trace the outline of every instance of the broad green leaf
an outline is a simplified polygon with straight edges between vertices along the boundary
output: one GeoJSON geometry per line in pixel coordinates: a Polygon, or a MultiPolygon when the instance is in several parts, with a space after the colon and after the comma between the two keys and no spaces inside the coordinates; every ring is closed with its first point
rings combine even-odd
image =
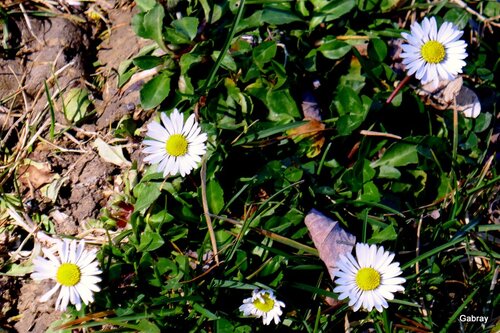
{"type": "Polygon", "coordinates": [[[209,208],[211,213],[215,214],[219,214],[224,206],[224,194],[222,188],[216,180],[210,180],[207,185],[207,199],[209,208]]]}
{"type": "Polygon", "coordinates": [[[156,4],[157,3],[156,0],[135,0],[135,2],[140,9],[145,12],[151,10],[156,4]]]}
{"type": "Polygon", "coordinates": [[[65,94],[64,99],[64,113],[67,120],[75,125],[77,123],[85,117],[88,109],[92,102],[89,99],[87,90],[83,88],[73,88],[65,94]]]}
{"type": "Polygon", "coordinates": [[[145,231],[141,236],[138,251],[145,252],[153,251],[157,249],[162,246],[165,242],[161,236],[155,232],[151,231],[145,231]]]}
{"type": "Polygon", "coordinates": [[[266,97],[267,105],[270,111],[269,116],[269,120],[274,121],[284,121],[288,122],[293,120],[295,118],[300,117],[300,115],[297,104],[287,89],[281,89],[276,91],[272,90],[268,92],[266,97]]]}
{"type": "Polygon", "coordinates": [[[143,33],[146,35],[142,37],[151,39],[157,42],[160,47],[165,50],[166,48],[163,39],[162,31],[163,25],[163,21],[165,14],[163,6],[157,3],[150,11],[146,12],[143,18],[143,33]]]}
{"type": "Polygon", "coordinates": [[[337,95],[336,99],[334,103],[337,108],[340,117],[337,123],[337,128],[339,135],[344,136],[350,134],[362,124],[367,115],[371,105],[371,99],[364,95],[360,97],[351,87],[345,86],[340,89],[337,95]]]}
{"type": "Polygon", "coordinates": [[[170,93],[170,87],[171,73],[167,71],[164,71],[145,84],[140,91],[140,99],[142,107],[147,110],[154,108],[163,102],[170,93]]]}
{"type": "Polygon", "coordinates": [[[321,45],[318,49],[319,52],[325,57],[332,60],[340,59],[341,58],[348,53],[351,49],[351,45],[339,40],[334,39],[326,42],[321,45]]]}
{"type": "Polygon", "coordinates": [[[382,62],[385,58],[387,56],[388,50],[386,43],[380,39],[375,38],[370,40],[370,43],[368,47],[368,52],[369,58],[378,62],[382,62]]]}
{"type": "Polygon", "coordinates": [[[393,225],[390,225],[380,231],[374,233],[372,237],[367,241],[371,244],[378,244],[383,242],[397,239],[398,234],[397,234],[395,229],[393,225]]]}
{"type": "Polygon", "coordinates": [[[188,40],[192,41],[196,36],[197,35],[199,20],[195,17],[183,17],[183,18],[176,20],[175,19],[172,23],[173,28],[174,27],[177,32],[185,36],[188,40]]]}
{"type": "MultiPolygon", "coordinates": [[[[230,53],[229,52],[224,55],[224,56],[221,63],[221,66],[226,69],[235,72],[237,71],[237,65],[230,53]]],[[[215,62],[217,60],[221,52],[217,50],[212,53],[212,58],[215,62]]]]}
{"type": "Polygon", "coordinates": [[[486,130],[490,126],[492,118],[492,114],[490,113],[482,113],[475,119],[474,132],[476,133],[480,133],[486,130]]]}
{"type": "Polygon", "coordinates": [[[159,327],[158,329],[158,326],[152,322],[145,319],[142,319],[135,328],[142,332],[153,333],[160,333],[161,331],[159,327]]]}
{"type": "Polygon", "coordinates": [[[255,48],[254,49],[252,53],[252,55],[256,65],[262,70],[264,69],[264,65],[272,60],[276,54],[277,48],[276,42],[272,41],[266,41],[261,44],[255,48]]]}
{"type": "Polygon", "coordinates": [[[302,21],[302,19],[288,10],[277,8],[269,7],[264,10],[262,16],[262,21],[270,24],[279,25],[286,24],[294,22],[302,21]]]}
{"type": "Polygon", "coordinates": [[[379,173],[378,178],[393,179],[399,179],[401,175],[401,172],[396,168],[392,166],[386,165],[382,165],[379,169],[379,173]]]}
{"type": "Polygon", "coordinates": [[[302,179],[303,174],[303,170],[296,167],[291,166],[284,170],[284,176],[288,181],[292,182],[296,182],[302,179]]]}
{"type": "Polygon", "coordinates": [[[133,63],[138,67],[144,70],[150,69],[160,65],[164,62],[162,58],[154,56],[148,55],[144,55],[146,56],[140,56],[133,59],[133,63]]]}
{"type": "Polygon", "coordinates": [[[216,322],[215,327],[215,333],[234,333],[235,331],[234,327],[229,320],[223,318],[219,318],[216,322]]]}
{"type": "Polygon", "coordinates": [[[372,167],[376,167],[384,165],[395,167],[418,163],[417,145],[400,142],[392,144],[380,159],[372,163],[372,167]]]}
{"type": "Polygon", "coordinates": [[[486,5],[485,5],[483,14],[488,17],[490,18],[499,16],[500,14],[500,4],[497,0],[497,2],[491,1],[487,1],[486,5]]]}
{"type": "Polygon", "coordinates": [[[379,202],[381,198],[380,192],[379,192],[377,187],[371,180],[370,182],[363,184],[363,189],[362,193],[359,198],[360,200],[368,202],[379,202]]]}
{"type": "Polygon", "coordinates": [[[331,1],[319,1],[315,7],[314,16],[310,21],[310,30],[314,29],[318,25],[324,22],[327,22],[335,20],[348,13],[354,8],[356,4],[356,0],[333,0],[331,1]],[[322,6],[319,8],[317,7],[322,6]]]}
{"type": "Polygon", "coordinates": [[[159,197],[161,193],[160,186],[162,186],[158,183],[140,183],[134,187],[133,191],[134,195],[137,199],[135,205],[134,204],[135,211],[143,212],[147,210],[155,201],[159,197]]]}
{"type": "Polygon", "coordinates": [[[398,5],[401,1],[402,0],[382,0],[381,4],[380,5],[381,11],[385,13],[386,12],[390,11],[398,5]]]}

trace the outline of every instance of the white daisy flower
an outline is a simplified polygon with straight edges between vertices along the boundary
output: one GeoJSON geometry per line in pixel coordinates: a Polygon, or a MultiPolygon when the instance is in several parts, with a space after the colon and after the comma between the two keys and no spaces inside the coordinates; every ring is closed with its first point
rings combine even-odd
{"type": "Polygon", "coordinates": [[[152,122],[147,126],[148,130],[146,135],[150,138],[143,141],[146,146],[143,151],[147,154],[151,154],[144,159],[148,163],[158,165],[158,171],[163,172],[164,178],[168,175],[175,175],[179,172],[183,177],[197,167],[206,151],[205,141],[207,140],[207,133],[201,133],[201,129],[195,120],[195,116],[193,113],[184,124],[183,115],[175,108],[169,118],[165,113],[160,113],[162,124],[156,122],[152,122]]]}
{"type": "Polygon", "coordinates": [[[243,304],[239,308],[239,310],[242,311],[244,316],[254,316],[257,318],[262,318],[264,325],[269,325],[274,318],[274,323],[277,324],[280,322],[280,317],[282,314],[281,308],[286,306],[283,302],[277,300],[274,295],[272,290],[261,290],[255,289],[252,293],[252,297],[243,300],[243,304]]]}
{"type": "Polygon", "coordinates": [[[397,277],[402,273],[398,262],[391,263],[395,255],[385,251],[383,247],[379,247],[361,243],[356,243],[356,260],[350,252],[341,256],[337,264],[340,270],[337,274],[338,278],[336,281],[337,286],[333,291],[339,293],[339,300],[349,298],[349,306],[353,306],[353,311],[358,311],[361,306],[370,312],[374,307],[380,312],[389,305],[386,300],[392,300],[394,297],[393,293],[397,291],[404,291],[404,287],[400,285],[407,281],[401,277],[397,277]]]}
{"type": "Polygon", "coordinates": [[[434,17],[430,19],[424,18],[422,24],[415,22],[411,25],[411,34],[405,33],[401,35],[407,40],[408,44],[402,44],[403,52],[401,56],[408,71],[408,75],[414,75],[424,84],[432,82],[433,87],[437,87],[439,80],[453,80],[466,64],[463,60],[467,57],[465,41],[458,39],[463,35],[463,31],[457,30],[451,22],[443,22],[438,31],[436,21],[434,17]]]}
{"type": "Polygon", "coordinates": [[[45,302],[61,288],[59,295],[56,301],[56,310],[65,311],[69,302],[75,305],[77,310],[81,310],[81,302],[87,304],[93,302],[93,293],[101,290],[96,284],[102,280],[98,276],[101,272],[98,267],[98,263],[96,260],[96,250],[85,251],[85,242],[74,240],[70,241],[66,239],[57,245],[58,249],[59,257],[56,257],[52,250],[44,248],[42,250],[45,256],[49,260],[39,256],[33,260],[34,266],[34,271],[31,275],[31,279],[38,280],[50,279],[56,281],[56,285],[39,299],[40,302],[45,302]]]}

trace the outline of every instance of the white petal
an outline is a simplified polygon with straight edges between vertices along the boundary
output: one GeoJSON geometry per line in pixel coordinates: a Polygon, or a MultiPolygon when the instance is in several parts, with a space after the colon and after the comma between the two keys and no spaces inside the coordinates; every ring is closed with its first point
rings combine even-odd
{"type": "Polygon", "coordinates": [[[147,125],[148,130],[146,134],[146,136],[147,136],[156,140],[164,142],[170,135],[169,134],[165,128],[155,121],[154,121],[147,125]]]}
{"type": "Polygon", "coordinates": [[[55,294],[61,285],[58,282],[55,286],[46,293],[40,297],[39,301],[41,302],[45,302],[49,300],[52,296],[54,294],[55,294]]]}

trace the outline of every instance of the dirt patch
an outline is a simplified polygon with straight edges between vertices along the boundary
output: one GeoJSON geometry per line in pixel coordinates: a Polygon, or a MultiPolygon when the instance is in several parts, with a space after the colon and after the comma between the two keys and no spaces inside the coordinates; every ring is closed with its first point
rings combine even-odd
{"type": "MultiPolygon", "coordinates": [[[[100,210],[107,205],[113,186],[113,176],[122,172],[118,166],[104,161],[98,154],[92,143],[98,138],[108,142],[113,136],[110,130],[123,116],[139,117],[139,94],[140,82],[124,92],[117,87],[118,78],[117,74],[120,63],[138,53],[148,42],[136,37],[129,24],[135,11],[131,1],[109,1],[99,0],[77,8],[70,8],[72,12],[46,18],[29,17],[29,22],[20,15],[11,23],[15,34],[10,38],[20,45],[15,56],[0,60],[0,144],[15,149],[24,123],[36,124],[35,131],[43,127],[40,137],[45,139],[35,141],[31,147],[32,151],[23,152],[12,178],[17,183],[26,213],[48,216],[54,224],[55,233],[59,235],[76,235],[82,232],[87,221],[99,218],[100,210]],[[77,124],[70,124],[64,116],[61,97],[65,92],[74,87],[85,88],[90,91],[94,114],[77,124]],[[51,120],[48,106],[50,101],[54,102],[54,111],[56,136],[50,140],[46,140],[51,120]],[[99,6],[105,20],[92,21],[84,11],[91,6],[99,6]],[[55,182],[59,181],[55,199],[48,198],[43,188],[55,182]],[[47,98],[44,83],[46,81],[51,101],[47,98]]],[[[54,311],[54,300],[44,303],[34,301],[50,289],[51,283],[35,283],[26,276],[22,278],[3,276],[0,280],[1,297],[0,328],[22,332],[44,332],[51,323],[60,318],[60,313],[54,311]]],[[[130,156],[137,156],[137,151],[129,150],[130,156]]]]}
{"type": "Polygon", "coordinates": [[[61,313],[54,310],[55,298],[53,298],[47,302],[43,303],[38,302],[38,299],[50,289],[53,287],[53,283],[46,281],[39,283],[33,281],[29,281],[24,284],[20,291],[20,295],[17,306],[18,311],[20,315],[20,319],[14,326],[18,332],[45,332],[50,325],[56,320],[60,319],[61,313]]]}
{"type": "Polygon", "coordinates": [[[136,85],[122,92],[118,87],[118,71],[121,60],[129,59],[150,42],[136,37],[130,26],[130,21],[132,17],[137,10],[129,6],[108,10],[109,21],[114,23],[109,38],[100,45],[97,55],[99,63],[103,65],[100,71],[102,76],[105,80],[102,92],[102,102],[97,106],[99,110],[99,118],[96,123],[98,130],[109,128],[111,124],[119,120],[124,116],[128,114],[133,114],[139,101],[139,91],[140,85],[136,85]]]}

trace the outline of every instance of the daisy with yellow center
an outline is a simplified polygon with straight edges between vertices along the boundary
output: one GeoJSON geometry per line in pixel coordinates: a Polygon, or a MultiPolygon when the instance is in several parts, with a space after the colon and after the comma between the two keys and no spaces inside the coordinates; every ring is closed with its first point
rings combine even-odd
{"type": "Polygon", "coordinates": [[[34,271],[30,277],[35,280],[43,280],[48,279],[53,280],[57,283],[54,287],[40,298],[40,302],[46,302],[60,289],[59,295],[56,301],[56,310],[65,311],[69,302],[75,306],[77,310],[81,310],[81,303],[88,304],[93,302],[93,293],[101,290],[96,284],[102,280],[98,275],[101,273],[96,260],[96,250],[85,251],[85,242],[74,240],[70,241],[66,239],[59,243],[57,249],[59,256],[55,255],[52,250],[44,248],[42,250],[45,256],[48,260],[42,257],[38,257],[33,260],[34,266],[34,271]]]}
{"type": "Polygon", "coordinates": [[[349,306],[352,306],[354,311],[358,311],[361,307],[369,311],[375,307],[379,312],[388,307],[387,300],[392,300],[394,297],[393,293],[404,290],[403,284],[406,280],[401,277],[397,277],[402,273],[398,262],[392,262],[395,255],[385,251],[383,247],[379,247],[361,243],[357,243],[355,248],[356,250],[356,260],[350,252],[341,256],[337,264],[340,271],[337,273],[338,279],[335,281],[337,285],[333,292],[340,293],[339,298],[341,300],[349,298],[349,306]]]}
{"type": "Polygon", "coordinates": [[[152,139],[144,139],[144,153],[149,154],[144,160],[149,163],[158,165],[158,171],[163,172],[164,177],[179,174],[184,177],[197,167],[206,151],[205,143],[207,139],[207,133],[201,133],[201,129],[195,119],[194,113],[184,123],[184,116],[175,108],[169,118],[164,112],[160,114],[162,124],[154,121],[147,126],[148,130],[146,136],[152,139]]]}
{"type": "Polygon", "coordinates": [[[274,323],[277,324],[280,322],[280,317],[282,314],[281,308],[286,306],[283,302],[277,300],[274,295],[272,290],[261,290],[261,292],[257,289],[252,292],[252,297],[245,299],[242,304],[238,309],[243,312],[244,316],[253,316],[257,318],[262,318],[264,325],[269,325],[274,318],[274,323]]]}
{"type": "Polygon", "coordinates": [[[452,23],[448,22],[443,22],[438,31],[436,21],[434,17],[429,19],[425,17],[421,24],[414,22],[411,26],[411,34],[405,33],[401,33],[408,43],[402,45],[403,51],[401,55],[404,64],[408,71],[408,75],[414,75],[424,84],[432,82],[432,87],[437,88],[440,80],[452,80],[460,73],[462,73],[462,67],[467,64],[462,60],[467,57],[466,48],[466,43],[459,38],[463,35],[463,32],[454,27],[452,23]]]}

